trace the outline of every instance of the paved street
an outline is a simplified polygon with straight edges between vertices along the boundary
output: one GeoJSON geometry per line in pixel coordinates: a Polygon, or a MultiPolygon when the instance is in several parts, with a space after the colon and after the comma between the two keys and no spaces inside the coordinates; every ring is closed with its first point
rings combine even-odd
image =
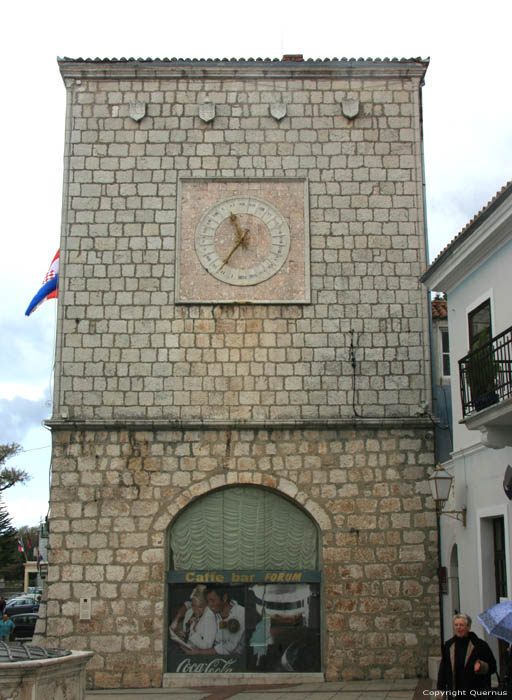
{"type": "Polygon", "coordinates": [[[431,688],[430,681],[413,679],[392,681],[369,681],[331,682],[299,685],[235,686],[196,688],[184,688],[141,690],[106,690],[90,691],[86,693],[86,700],[163,700],[168,698],[174,700],[258,700],[262,698],[269,700],[420,700],[428,696],[422,692],[431,688]]]}

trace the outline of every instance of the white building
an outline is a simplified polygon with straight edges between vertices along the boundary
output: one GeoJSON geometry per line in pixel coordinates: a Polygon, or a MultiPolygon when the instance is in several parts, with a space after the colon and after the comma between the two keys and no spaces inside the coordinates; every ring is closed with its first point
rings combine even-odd
{"type": "Polygon", "coordinates": [[[432,345],[432,357],[433,413],[437,420],[434,429],[436,463],[444,463],[449,457],[453,448],[453,429],[451,391],[451,369],[449,339],[447,301],[438,295],[431,302],[432,329],[431,333],[432,345]]]}
{"type": "MultiPolygon", "coordinates": [[[[443,466],[454,478],[450,497],[444,510],[456,512],[440,517],[441,557],[442,616],[445,640],[452,635],[452,614],[461,610],[473,616],[475,633],[484,636],[484,631],[475,619],[478,614],[503,598],[512,598],[511,538],[512,530],[512,504],[504,493],[503,483],[506,469],[512,462],[512,183],[511,181],[472,220],[428,268],[422,279],[427,288],[447,294],[453,412],[453,453],[443,466]]],[[[500,652],[496,638],[488,638],[497,657],[500,652]]]]}

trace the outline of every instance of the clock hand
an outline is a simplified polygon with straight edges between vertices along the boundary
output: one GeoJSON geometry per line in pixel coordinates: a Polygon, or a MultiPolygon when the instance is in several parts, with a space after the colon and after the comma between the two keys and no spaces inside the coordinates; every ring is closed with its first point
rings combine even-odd
{"type": "Polygon", "coordinates": [[[241,244],[244,248],[247,243],[247,236],[249,232],[249,229],[242,230],[239,225],[235,214],[231,213],[230,216],[231,220],[234,224],[237,232],[237,239],[234,246],[230,252],[224,260],[219,268],[219,271],[227,264],[233,254],[241,244]]]}
{"type": "Polygon", "coordinates": [[[244,243],[248,231],[247,229],[237,241],[232,249],[228,255],[224,260],[222,264],[219,269],[220,270],[227,264],[233,254],[240,245],[244,243]]]}
{"type": "Polygon", "coordinates": [[[246,234],[248,233],[248,229],[245,230],[245,232],[242,230],[238,223],[237,216],[231,212],[230,213],[230,218],[234,225],[236,229],[238,235],[238,239],[240,238],[244,239],[246,234]]]}

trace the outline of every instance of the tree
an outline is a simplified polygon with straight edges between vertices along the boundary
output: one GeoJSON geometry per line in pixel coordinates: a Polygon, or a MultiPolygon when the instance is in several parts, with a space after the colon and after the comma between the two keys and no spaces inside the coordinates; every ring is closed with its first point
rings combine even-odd
{"type": "Polygon", "coordinates": [[[18,550],[18,534],[12,525],[6,506],[1,499],[2,492],[18,483],[22,484],[27,482],[31,477],[25,470],[5,466],[6,460],[20,453],[22,449],[20,445],[14,442],[9,444],[0,444],[0,575],[9,580],[23,577],[23,560],[18,550]]]}
{"type": "Polygon", "coordinates": [[[20,445],[16,443],[12,443],[8,444],[0,444],[0,493],[18,483],[26,483],[31,477],[26,471],[15,468],[9,468],[4,466],[5,462],[10,458],[20,453],[22,449],[20,445]]]}
{"type": "Polygon", "coordinates": [[[0,575],[6,579],[15,579],[23,576],[23,562],[18,551],[18,546],[17,542],[18,538],[17,532],[13,526],[5,504],[0,499],[0,575]]]}

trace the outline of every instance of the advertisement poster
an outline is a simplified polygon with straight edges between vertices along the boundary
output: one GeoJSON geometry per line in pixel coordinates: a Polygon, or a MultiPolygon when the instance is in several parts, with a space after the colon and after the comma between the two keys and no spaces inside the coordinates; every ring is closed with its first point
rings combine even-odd
{"type": "Polygon", "coordinates": [[[169,583],[168,672],[183,673],[278,672],[320,672],[320,616],[319,583],[290,582],[264,583],[264,577],[240,575],[240,579],[250,579],[245,583],[199,582],[200,576],[192,583],[169,583]]]}

